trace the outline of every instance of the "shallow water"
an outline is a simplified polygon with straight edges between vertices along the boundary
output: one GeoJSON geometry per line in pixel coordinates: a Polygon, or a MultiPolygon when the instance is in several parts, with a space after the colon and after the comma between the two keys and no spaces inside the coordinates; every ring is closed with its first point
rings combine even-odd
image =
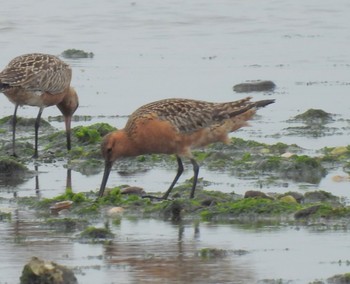
{"type": "Polygon", "coordinates": [[[346,230],[327,230],[322,227],[310,228],[282,226],[268,226],[260,227],[235,224],[185,223],[180,225],[162,221],[146,219],[137,220],[122,218],[120,225],[111,225],[115,236],[113,242],[107,245],[81,243],[73,239],[75,235],[52,230],[42,226],[37,220],[28,219],[28,212],[17,210],[14,214],[15,218],[12,223],[1,222],[0,258],[3,270],[7,273],[2,275],[2,283],[16,283],[23,266],[23,261],[28,259],[33,255],[53,260],[73,268],[80,283],[252,283],[265,279],[277,279],[292,280],[296,283],[303,283],[328,277],[335,274],[348,272],[348,252],[350,237],[346,230]],[[200,251],[207,248],[226,251],[226,255],[207,257],[200,257],[200,251]]]}
{"type": "MultiPolygon", "coordinates": [[[[254,99],[275,98],[277,103],[260,110],[257,119],[251,122],[252,127],[236,132],[234,136],[271,143],[281,142],[294,143],[312,151],[328,146],[349,145],[349,82],[350,56],[348,50],[350,44],[349,21],[350,2],[345,0],[327,1],[295,1],[288,3],[273,0],[261,1],[197,0],[188,2],[167,0],[146,2],[130,1],[47,1],[41,3],[31,0],[14,0],[3,5],[0,11],[0,66],[5,66],[9,60],[20,54],[31,52],[58,54],[69,48],[83,49],[95,53],[94,59],[67,60],[73,67],[73,84],[80,95],[80,107],[75,114],[92,116],[92,121],[74,122],[73,126],[104,121],[121,128],[125,122],[125,116],[144,103],[168,97],[183,97],[214,101],[236,100],[244,96],[233,92],[233,85],[249,80],[272,80],[278,85],[274,93],[253,93],[254,99]],[[310,108],[319,108],[337,115],[338,120],[330,125],[337,128],[337,134],[316,138],[286,135],[287,120],[310,108]]],[[[247,230],[235,225],[199,224],[199,234],[194,235],[193,224],[186,224],[183,237],[179,241],[179,227],[170,223],[151,220],[132,221],[123,219],[120,228],[114,228],[118,235],[112,248],[73,242],[69,237],[39,227],[36,221],[19,213],[18,219],[7,223],[1,222],[0,283],[16,283],[22,267],[29,257],[35,255],[54,260],[73,267],[80,266],[84,272],[77,275],[81,283],[95,283],[96,278],[102,283],[127,283],[170,282],[215,283],[215,279],[229,283],[253,283],[262,278],[276,278],[291,279],[301,283],[348,271],[347,266],[338,264],[338,260],[348,260],[344,253],[349,247],[348,233],[341,231],[315,231],[283,227],[247,230]],[[248,250],[248,254],[241,256],[231,255],[224,259],[206,262],[195,257],[193,252],[204,247],[248,250]],[[23,218],[25,241],[17,243],[16,228],[23,218]],[[160,263],[166,265],[166,269],[155,269],[160,263]],[[178,271],[183,271],[183,278],[177,279],[178,271]],[[166,250],[160,252],[159,245],[166,250]]],[[[67,171],[63,163],[40,165],[38,178],[30,178],[24,183],[11,186],[0,180],[1,197],[36,195],[51,197],[63,192],[66,186],[67,171]]],[[[143,186],[149,191],[163,191],[175,173],[175,164],[173,169],[154,169],[129,176],[111,175],[109,185],[125,184],[143,186]]],[[[256,181],[238,179],[226,173],[214,173],[202,168],[200,175],[213,183],[209,188],[240,193],[259,187],[256,181]]],[[[349,198],[348,182],[334,183],[331,178],[335,174],[345,175],[341,169],[335,169],[316,186],[287,183],[288,187],[263,188],[264,191],[275,191],[322,189],[349,198]]],[[[99,188],[101,174],[87,176],[72,171],[72,186],[75,191],[87,191],[99,188]]],[[[4,96],[0,96],[0,117],[12,114],[13,107],[4,96]]],[[[19,116],[35,117],[38,110],[25,106],[18,111],[19,116]]],[[[45,110],[42,117],[59,115],[58,109],[53,107],[45,110]]],[[[63,129],[63,123],[52,122],[59,129],[63,129]]],[[[191,177],[190,167],[182,179],[191,177]]]]}

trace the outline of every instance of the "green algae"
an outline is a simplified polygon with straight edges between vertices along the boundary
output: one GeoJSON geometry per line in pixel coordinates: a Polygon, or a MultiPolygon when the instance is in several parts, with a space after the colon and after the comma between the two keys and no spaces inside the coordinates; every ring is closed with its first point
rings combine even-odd
{"type": "Polygon", "coordinates": [[[79,142],[89,144],[93,144],[97,142],[101,141],[101,137],[97,130],[81,126],[82,127],[77,127],[74,131],[75,136],[77,137],[79,142]]]}
{"type": "Polygon", "coordinates": [[[240,200],[229,202],[221,203],[214,207],[209,209],[202,212],[201,215],[203,219],[208,220],[220,215],[233,217],[252,216],[256,217],[261,216],[274,216],[284,214],[289,214],[294,212],[301,207],[299,204],[281,201],[279,200],[272,200],[264,198],[245,198],[240,200]]]}
{"type": "Polygon", "coordinates": [[[11,221],[12,215],[11,213],[5,212],[0,211],[0,221],[6,221],[4,220],[11,221]]]}
{"type": "MultiPolygon", "coordinates": [[[[198,190],[194,199],[188,199],[189,185],[185,184],[174,188],[173,200],[162,200],[150,196],[143,198],[137,195],[122,195],[122,187],[107,189],[103,197],[96,199],[96,193],[73,193],[69,190],[65,194],[57,196],[51,199],[19,198],[18,202],[34,208],[39,212],[48,212],[51,205],[61,200],[75,200],[73,206],[69,209],[72,220],[71,224],[69,219],[62,221],[62,230],[74,228],[74,216],[84,216],[84,220],[91,217],[95,221],[104,217],[105,209],[113,207],[123,207],[123,216],[147,217],[159,218],[176,222],[188,219],[225,222],[235,220],[244,223],[253,221],[254,223],[265,220],[292,222],[312,220],[316,223],[320,220],[325,219],[332,221],[348,220],[350,216],[350,207],[334,201],[334,196],[330,193],[324,192],[320,198],[314,200],[306,197],[310,195],[319,195],[318,191],[310,192],[303,197],[290,192],[278,195],[274,198],[260,196],[243,198],[239,195],[214,191],[198,190]]],[[[122,217],[118,216],[119,224],[122,217]]],[[[57,221],[47,221],[53,224],[57,221]]],[[[60,228],[59,221],[56,226],[60,228]]]]}
{"type": "Polygon", "coordinates": [[[80,218],[49,218],[45,220],[45,224],[57,230],[66,232],[70,232],[78,230],[78,229],[86,227],[88,225],[88,221],[84,219],[80,218]]]}
{"type": "Polygon", "coordinates": [[[103,239],[112,238],[114,235],[111,231],[109,227],[99,228],[92,226],[90,226],[80,233],[80,237],[82,238],[93,239],[103,239]]]}
{"type": "Polygon", "coordinates": [[[28,171],[28,168],[23,164],[11,157],[0,157],[0,173],[3,174],[17,174],[20,172],[24,172],[28,171]]]}
{"type": "Polygon", "coordinates": [[[123,197],[121,192],[121,188],[119,187],[114,187],[113,189],[109,189],[105,190],[104,196],[103,196],[98,199],[98,203],[101,205],[120,205],[122,201],[123,197]]]}
{"type": "Polygon", "coordinates": [[[230,253],[226,250],[213,248],[201,248],[197,253],[197,254],[200,258],[208,260],[211,259],[223,258],[227,256],[230,253]]]}

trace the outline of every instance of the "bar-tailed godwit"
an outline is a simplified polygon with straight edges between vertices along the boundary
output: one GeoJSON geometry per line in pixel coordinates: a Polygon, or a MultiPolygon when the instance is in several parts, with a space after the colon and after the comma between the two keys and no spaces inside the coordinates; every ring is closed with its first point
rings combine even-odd
{"type": "Polygon", "coordinates": [[[220,103],[216,103],[186,99],[166,99],[147,104],[141,107],[131,114],[124,129],[111,132],[104,137],[101,146],[102,154],[105,161],[105,167],[99,194],[100,198],[103,195],[110,172],[113,164],[118,158],[127,157],[132,157],[145,154],[175,154],[177,159],[178,167],[177,173],[169,188],[162,197],[167,199],[172,189],[183,172],[183,167],[182,158],[189,158],[193,166],[194,175],[190,198],[194,197],[195,190],[198,177],[199,167],[191,152],[192,149],[202,147],[215,142],[229,143],[230,140],[227,134],[249,124],[247,122],[255,113],[257,108],[265,106],[274,102],[274,100],[263,100],[254,102],[250,101],[252,97],[248,97],[244,99],[232,102],[220,103]]]}
{"type": "Polygon", "coordinates": [[[15,104],[15,108],[12,123],[12,154],[16,157],[15,144],[16,118],[18,106],[26,105],[40,107],[35,124],[35,148],[34,157],[38,157],[38,131],[40,124],[40,118],[45,107],[56,105],[64,116],[67,140],[67,149],[71,150],[71,118],[77,108],[79,103],[76,91],[70,86],[72,75],[72,71],[70,66],[55,56],[46,54],[32,53],[19,56],[10,61],[3,71],[0,74],[0,92],[3,92],[10,101],[15,104]]]}

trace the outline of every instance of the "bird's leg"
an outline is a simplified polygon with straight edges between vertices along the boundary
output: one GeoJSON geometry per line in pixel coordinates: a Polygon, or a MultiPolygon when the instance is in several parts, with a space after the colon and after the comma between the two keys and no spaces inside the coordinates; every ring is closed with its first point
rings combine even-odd
{"type": "Polygon", "coordinates": [[[193,198],[194,196],[195,191],[198,178],[199,169],[199,165],[197,163],[195,159],[191,158],[191,160],[190,160],[193,166],[194,175],[193,178],[193,183],[191,191],[190,198],[193,198]]]}
{"type": "Polygon", "coordinates": [[[177,173],[174,179],[169,188],[163,196],[162,198],[165,199],[167,199],[171,191],[175,185],[179,178],[183,172],[184,168],[183,169],[183,164],[181,158],[178,156],[176,156],[178,164],[178,168],[177,173]]]}
{"type": "Polygon", "coordinates": [[[15,108],[12,120],[12,156],[17,157],[15,150],[15,136],[17,120],[17,110],[19,105],[17,104],[16,103],[15,108]]]}
{"type": "Polygon", "coordinates": [[[35,123],[35,151],[33,157],[34,158],[38,158],[38,132],[40,124],[41,116],[44,108],[42,106],[39,110],[35,123]]]}

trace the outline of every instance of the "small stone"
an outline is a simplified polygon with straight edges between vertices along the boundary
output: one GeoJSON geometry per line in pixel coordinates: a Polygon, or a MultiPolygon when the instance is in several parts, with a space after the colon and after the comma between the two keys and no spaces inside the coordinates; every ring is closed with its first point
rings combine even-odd
{"type": "Polygon", "coordinates": [[[145,192],[143,188],[134,186],[130,186],[132,187],[127,187],[123,189],[122,188],[121,194],[132,194],[141,196],[145,194],[145,192]]]}
{"type": "Polygon", "coordinates": [[[123,214],[123,213],[125,209],[121,207],[114,207],[112,208],[111,208],[107,211],[107,215],[110,216],[118,216],[122,214],[123,214]]]}
{"type": "Polygon", "coordinates": [[[332,181],[337,182],[346,182],[350,181],[350,177],[348,176],[346,176],[336,175],[332,177],[332,181]]]}
{"type": "Polygon", "coordinates": [[[297,203],[297,201],[294,197],[290,195],[287,195],[282,197],[281,196],[280,201],[288,203],[297,203]]]}
{"type": "Polygon", "coordinates": [[[56,214],[62,210],[65,209],[69,209],[73,203],[73,201],[67,200],[66,201],[58,202],[51,206],[50,209],[52,213],[56,214]]]}
{"type": "Polygon", "coordinates": [[[294,154],[290,152],[286,152],[281,155],[281,157],[285,158],[289,158],[295,155],[296,154],[294,154]]]}
{"type": "Polygon", "coordinates": [[[340,156],[348,152],[349,152],[348,148],[344,146],[339,146],[341,147],[335,147],[330,153],[331,155],[336,156],[340,156]]]}

